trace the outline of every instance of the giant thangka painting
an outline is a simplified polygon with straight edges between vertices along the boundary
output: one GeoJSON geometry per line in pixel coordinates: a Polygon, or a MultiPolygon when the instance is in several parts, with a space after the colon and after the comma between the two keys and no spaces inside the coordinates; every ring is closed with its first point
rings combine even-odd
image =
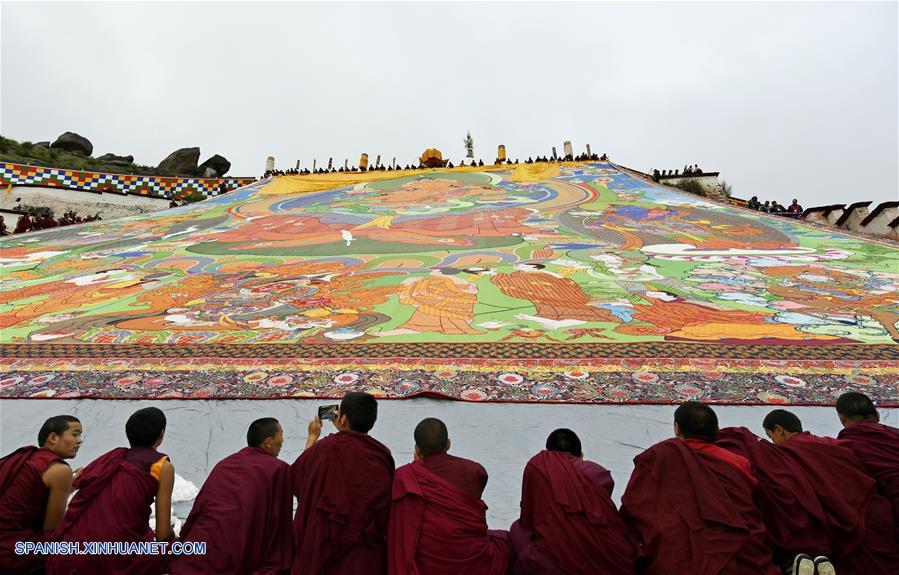
{"type": "Polygon", "coordinates": [[[196,204],[153,214],[7,237],[0,242],[0,346],[3,352],[0,397],[211,398],[338,396],[350,388],[394,398],[426,393],[473,401],[678,402],[691,398],[720,403],[830,403],[846,389],[860,389],[885,404],[898,404],[899,251],[898,247],[712,202],[649,183],[602,163],[562,165],[538,164],[502,168],[282,177],[196,204]]]}

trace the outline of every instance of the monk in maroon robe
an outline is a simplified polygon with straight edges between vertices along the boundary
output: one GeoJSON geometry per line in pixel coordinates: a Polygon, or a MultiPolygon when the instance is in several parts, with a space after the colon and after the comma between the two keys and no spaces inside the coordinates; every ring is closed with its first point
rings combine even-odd
{"type": "Polygon", "coordinates": [[[181,542],[206,542],[206,555],[181,555],[174,558],[169,569],[169,575],[276,575],[289,572],[293,558],[293,538],[291,520],[292,504],[289,465],[278,458],[283,442],[283,429],[275,418],[263,418],[252,422],[247,433],[247,446],[216,465],[202,487],[180,532],[181,542]]]}
{"type": "Polygon", "coordinates": [[[450,444],[446,425],[438,419],[428,418],[419,423],[415,430],[415,461],[398,469],[393,483],[389,535],[389,575],[505,575],[509,562],[508,532],[487,530],[486,506],[481,497],[488,478],[485,469],[475,462],[447,454],[450,444]]]}
{"type": "Polygon", "coordinates": [[[844,428],[838,435],[839,439],[845,440],[864,466],[866,470],[877,482],[879,492],[891,503],[897,534],[899,536],[899,429],[881,424],[879,414],[870,399],[862,393],[851,392],[841,395],[836,405],[839,418],[844,428]]]}
{"type": "MultiPolygon", "coordinates": [[[[126,423],[126,434],[131,448],[116,448],[90,463],[73,485],[77,491],[55,536],[65,542],[113,542],[134,543],[172,540],[171,509],[171,496],[174,483],[174,468],[166,455],[156,451],[164,436],[166,420],[161,410],[151,407],[136,411],[126,423]],[[156,520],[155,536],[148,524],[154,499],[156,520]]],[[[87,554],[83,555],[51,555],[47,562],[47,575],[158,575],[165,573],[169,558],[167,554],[87,554]]]]}
{"type": "Polygon", "coordinates": [[[744,427],[719,429],[716,445],[744,457],[749,461],[752,475],[759,482],[755,494],[755,500],[764,521],[776,564],[784,568],[792,564],[797,555],[829,556],[833,553],[826,527],[826,516],[811,484],[804,474],[801,467],[786,454],[771,443],[760,438],[744,427]]]}
{"type": "Polygon", "coordinates": [[[306,449],[293,464],[291,470],[293,490],[298,505],[293,528],[295,556],[291,574],[296,575],[381,575],[385,573],[387,557],[386,540],[391,485],[395,467],[393,459],[387,447],[368,435],[377,418],[377,401],[368,393],[350,392],[344,396],[333,422],[339,432],[316,442],[321,432],[321,421],[317,418],[310,423],[306,449]]]}
{"type": "Polygon", "coordinates": [[[19,219],[13,233],[24,233],[35,229],[34,224],[30,218],[28,214],[23,214],[19,219]]]}
{"type": "Polygon", "coordinates": [[[718,428],[717,417],[710,407],[697,402],[687,402],[675,411],[675,438],[655,445],[634,458],[635,468],[622,499],[621,514],[639,535],[643,543],[646,562],[641,572],[650,575],[779,575],[780,571],[772,564],[772,553],[766,545],[767,536],[761,516],[753,501],[753,490],[757,482],[751,475],[749,463],[745,458],[714,445],[718,428]]]}
{"type": "Polygon", "coordinates": [[[520,519],[513,524],[510,531],[513,575],[627,575],[636,573],[637,545],[627,527],[621,519],[611,497],[614,483],[608,470],[595,463],[584,460],[580,440],[572,430],[557,429],[547,438],[546,449],[529,460],[524,472],[520,519]]]}
{"type": "Polygon", "coordinates": [[[48,540],[48,534],[57,527],[65,512],[66,501],[71,489],[73,472],[64,460],[74,458],[80,448],[83,430],[80,421],[73,416],[62,415],[49,418],[43,425],[38,434],[38,447],[30,446],[20,448],[0,460],[0,574],[25,575],[43,572],[46,559],[46,555],[30,553],[21,555],[15,553],[15,542],[40,542],[48,540]]]}
{"type": "Polygon", "coordinates": [[[828,532],[833,550],[830,557],[839,575],[895,575],[899,566],[899,545],[896,541],[895,529],[890,503],[878,493],[875,480],[866,472],[863,465],[848,446],[840,440],[816,436],[802,430],[801,421],[789,411],[778,409],[768,414],[762,424],[774,444],[799,465],[825,511],[828,532]]]}

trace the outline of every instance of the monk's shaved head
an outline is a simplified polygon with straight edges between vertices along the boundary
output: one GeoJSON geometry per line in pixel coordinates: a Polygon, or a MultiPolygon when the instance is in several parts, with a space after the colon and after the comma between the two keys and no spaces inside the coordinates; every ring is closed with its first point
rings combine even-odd
{"type": "Polygon", "coordinates": [[[878,421],[879,417],[875,406],[869,397],[861,393],[855,392],[847,392],[840,396],[836,403],[836,409],[838,413],[843,416],[849,421],[855,423],[863,421],[878,421]]]}
{"type": "Polygon", "coordinates": [[[67,415],[59,415],[48,418],[40,429],[38,435],[37,447],[43,447],[50,435],[54,434],[61,436],[66,432],[72,423],[80,423],[79,419],[73,416],[67,415]]]}
{"type": "Polygon", "coordinates": [[[800,433],[803,431],[800,419],[794,413],[781,409],[775,409],[766,416],[763,422],[763,428],[767,431],[774,431],[775,427],[779,426],[789,433],[800,433]]]}
{"type": "Polygon", "coordinates": [[[675,412],[674,419],[680,430],[680,434],[686,439],[697,439],[709,442],[715,442],[719,428],[716,414],[709,406],[699,402],[691,401],[680,405],[675,412]]]}
{"type": "Polygon", "coordinates": [[[373,395],[362,392],[349,392],[344,395],[339,407],[339,412],[340,416],[346,416],[347,422],[351,430],[361,433],[366,433],[372,429],[377,418],[377,402],[373,395]]]}
{"type": "Polygon", "coordinates": [[[159,409],[155,407],[147,407],[139,410],[132,414],[126,423],[126,435],[131,447],[154,447],[157,440],[160,438],[166,427],[166,418],[163,412],[159,409]]]}
{"type": "Polygon", "coordinates": [[[551,451],[564,452],[578,457],[582,456],[582,448],[580,440],[576,433],[569,429],[561,428],[553,431],[548,437],[546,443],[546,450],[551,451]]]}
{"type": "Polygon", "coordinates": [[[267,417],[255,420],[250,425],[247,432],[247,445],[250,447],[260,447],[266,438],[272,438],[276,436],[280,428],[279,422],[276,418],[267,417]]]}
{"type": "Polygon", "coordinates": [[[417,425],[414,432],[414,436],[415,442],[419,449],[421,454],[425,456],[445,452],[448,448],[448,431],[446,425],[441,420],[434,418],[426,418],[417,425]]]}

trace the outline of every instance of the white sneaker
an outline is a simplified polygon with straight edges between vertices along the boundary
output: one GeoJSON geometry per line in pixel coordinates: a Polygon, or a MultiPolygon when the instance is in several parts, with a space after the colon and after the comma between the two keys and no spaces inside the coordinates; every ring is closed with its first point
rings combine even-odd
{"type": "Polygon", "coordinates": [[[819,556],[814,559],[815,568],[818,575],[836,575],[835,569],[829,558],[823,556],[819,556]]]}
{"type": "Polygon", "coordinates": [[[815,562],[810,555],[800,554],[795,557],[791,571],[792,575],[815,575],[815,562]]]}

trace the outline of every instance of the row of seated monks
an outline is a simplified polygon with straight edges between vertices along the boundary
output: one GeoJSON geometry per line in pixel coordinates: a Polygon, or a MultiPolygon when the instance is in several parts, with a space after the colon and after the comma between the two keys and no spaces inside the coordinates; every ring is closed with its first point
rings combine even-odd
{"type": "MultiPolygon", "coordinates": [[[[62,218],[54,219],[52,210],[47,209],[42,211],[33,210],[21,215],[16,226],[11,233],[15,234],[57,227],[61,227],[84,222],[89,222],[102,219],[98,213],[93,216],[86,216],[83,218],[79,216],[72,210],[65,212],[62,218]]],[[[0,216],[0,236],[10,235],[3,216],[0,216]]]]}
{"type": "Polygon", "coordinates": [[[174,541],[170,510],[175,468],[160,448],[167,424],[163,412],[154,407],[137,410],[125,424],[130,448],[115,448],[74,473],[64,461],[78,453],[83,425],[73,416],[54,416],[40,429],[37,446],[24,447],[0,460],[0,573],[79,575],[129,574],[462,575],[538,574],[623,575],[642,573],[664,575],[834,575],[896,575],[899,571],[899,543],[895,527],[899,512],[899,430],[880,423],[874,404],[861,393],[846,393],[837,400],[837,412],[844,427],[836,440],[805,432],[798,418],[788,410],[773,410],[762,423],[770,442],[743,428],[719,428],[715,411],[700,402],[686,402],[674,412],[674,436],[639,453],[618,510],[611,496],[614,484],[609,470],[585,460],[579,437],[569,429],[556,429],[524,469],[520,517],[508,531],[489,531],[482,496],[489,475],[479,463],[453,455],[447,428],[439,419],[426,418],[414,429],[414,461],[396,469],[389,449],[369,434],[377,419],[377,401],[370,395],[353,391],[343,397],[334,424],[338,431],[321,439],[322,421],[311,421],[306,447],[291,466],[279,459],[284,430],[274,418],[256,419],[247,431],[247,446],[217,464],[204,484],[180,533],[180,541],[206,542],[206,555],[15,555],[16,541],[174,541]],[[155,500],[155,531],[148,526],[155,500]]]}

